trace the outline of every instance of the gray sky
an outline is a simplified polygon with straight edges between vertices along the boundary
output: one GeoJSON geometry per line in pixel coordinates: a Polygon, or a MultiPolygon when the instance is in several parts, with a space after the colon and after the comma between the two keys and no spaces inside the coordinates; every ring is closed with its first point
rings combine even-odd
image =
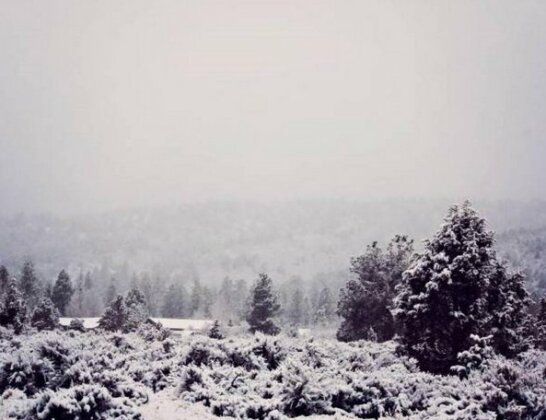
{"type": "Polygon", "coordinates": [[[2,212],[79,211],[217,198],[285,198],[334,195],[373,198],[396,196],[427,196],[487,198],[544,198],[546,143],[546,3],[542,1],[216,1],[112,1],[0,0],[0,188],[2,212]]]}

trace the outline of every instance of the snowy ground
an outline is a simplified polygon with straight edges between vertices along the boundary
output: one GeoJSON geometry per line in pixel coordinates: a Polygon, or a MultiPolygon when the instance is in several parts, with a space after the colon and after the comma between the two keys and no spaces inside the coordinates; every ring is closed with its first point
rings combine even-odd
{"type": "Polygon", "coordinates": [[[140,411],[145,420],[187,420],[191,419],[208,420],[218,420],[218,417],[213,415],[201,404],[194,404],[188,403],[176,397],[173,387],[168,389],[161,391],[155,394],[152,394],[149,401],[146,405],[142,406],[140,411]]]}
{"type": "MultiPolygon", "coordinates": [[[[152,395],[147,405],[142,406],[140,412],[145,420],[206,420],[233,419],[233,417],[219,417],[212,415],[208,409],[201,404],[193,404],[185,402],[176,397],[174,389],[171,388],[152,395]]],[[[314,415],[303,417],[295,417],[299,419],[317,420],[322,419],[334,420],[353,419],[357,417],[353,416],[337,414],[332,416],[314,415]]]]}

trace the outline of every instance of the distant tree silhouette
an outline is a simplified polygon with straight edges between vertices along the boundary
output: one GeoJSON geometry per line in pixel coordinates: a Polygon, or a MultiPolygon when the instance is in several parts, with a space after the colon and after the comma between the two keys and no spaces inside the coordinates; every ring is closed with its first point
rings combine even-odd
{"type": "Polygon", "coordinates": [[[74,293],[74,289],[70,278],[66,271],[62,270],[59,274],[57,279],[54,285],[52,290],[51,299],[59,311],[62,317],[66,315],[66,311],[70,303],[72,297],[74,293]]]}
{"type": "Polygon", "coordinates": [[[254,333],[258,331],[270,335],[275,335],[280,332],[280,328],[274,323],[273,318],[279,313],[280,307],[277,297],[273,292],[272,287],[272,280],[265,274],[260,274],[251,292],[250,299],[250,308],[246,319],[250,327],[250,332],[254,333]]]}

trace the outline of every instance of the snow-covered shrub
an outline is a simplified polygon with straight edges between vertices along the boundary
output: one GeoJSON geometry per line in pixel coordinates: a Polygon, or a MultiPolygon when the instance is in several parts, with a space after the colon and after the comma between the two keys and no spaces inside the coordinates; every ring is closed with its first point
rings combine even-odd
{"type": "Polygon", "coordinates": [[[127,420],[132,419],[140,419],[141,416],[129,399],[125,399],[113,398],[106,388],[96,385],[82,385],[71,388],[55,391],[47,390],[40,394],[29,411],[37,418],[44,420],[55,420],[68,418],[84,420],[98,420],[115,418],[127,420]]]}
{"type": "Polygon", "coordinates": [[[85,327],[83,321],[80,319],[75,318],[71,320],[69,325],[69,329],[77,331],[84,332],[85,331],[85,327]]]}
{"type": "Polygon", "coordinates": [[[484,352],[485,347],[477,347],[466,355],[465,377],[435,375],[420,371],[413,360],[396,354],[395,343],[362,341],[343,343],[328,339],[310,339],[262,336],[245,336],[216,340],[200,335],[150,342],[137,333],[122,334],[91,331],[86,333],[58,330],[17,334],[0,341],[0,415],[15,418],[38,418],[38,413],[67,419],[65,409],[73,410],[84,419],[87,414],[79,411],[86,396],[90,396],[89,407],[98,407],[94,418],[112,418],[119,414],[131,419],[139,404],[145,404],[150,394],[168,387],[177,387],[179,398],[189,403],[200,403],[214,414],[238,418],[277,419],[300,415],[345,415],[363,418],[460,419],[540,419],[546,406],[546,353],[538,350],[528,351],[511,360],[499,355],[484,352]]]}
{"type": "Polygon", "coordinates": [[[182,357],[181,362],[182,365],[188,365],[192,364],[198,366],[204,365],[221,364],[226,361],[226,357],[224,348],[217,345],[211,340],[206,340],[197,340],[190,345],[185,353],[182,357]]]}
{"type": "Polygon", "coordinates": [[[214,339],[222,339],[225,337],[222,331],[221,330],[220,324],[218,320],[215,320],[208,332],[208,337],[214,339]]]}
{"type": "Polygon", "coordinates": [[[300,362],[291,360],[281,366],[280,373],[283,386],[280,393],[281,401],[281,407],[282,412],[290,416],[309,415],[319,413],[330,413],[332,410],[328,400],[328,396],[326,390],[319,381],[320,376],[316,375],[313,368],[300,362]]]}
{"type": "Polygon", "coordinates": [[[150,368],[145,371],[143,375],[138,381],[151,388],[155,392],[163,389],[172,384],[170,376],[174,369],[173,364],[168,361],[159,361],[155,362],[152,362],[150,368]]]}
{"type": "Polygon", "coordinates": [[[286,351],[280,344],[280,340],[273,340],[268,338],[264,336],[258,336],[255,341],[256,342],[251,351],[256,355],[262,358],[266,363],[268,369],[276,369],[279,365],[282,360],[286,357],[286,351]]]}
{"type": "Polygon", "coordinates": [[[0,326],[0,341],[5,341],[10,340],[13,338],[14,332],[13,330],[2,326],[0,326]]]}
{"type": "Polygon", "coordinates": [[[452,366],[451,370],[461,377],[467,377],[470,371],[482,368],[486,362],[494,356],[494,352],[490,344],[491,337],[480,337],[472,334],[471,339],[476,343],[467,350],[459,353],[457,359],[458,365],[452,366]]]}
{"type": "Polygon", "coordinates": [[[25,349],[21,349],[10,353],[3,353],[0,360],[0,394],[9,388],[13,388],[22,390],[28,395],[32,395],[40,389],[44,389],[47,385],[49,378],[55,374],[54,367],[50,360],[42,358],[38,353],[25,349]]]}
{"type": "Polygon", "coordinates": [[[147,320],[140,324],[136,330],[136,333],[141,336],[145,340],[150,342],[155,341],[163,341],[171,336],[171,331],[163,327],[161,323],[152,321],[151,319],[147,319],[147,320]]]}
{"type": "Polygon", "coordinates": [[[182,369],[180,377],[181,377],[179,389],[181,393],[182,392],[195,391],[195,387],[198,386],[203,385],[203,380],[200,369],[194,366],[187,366],[182,369]]]}

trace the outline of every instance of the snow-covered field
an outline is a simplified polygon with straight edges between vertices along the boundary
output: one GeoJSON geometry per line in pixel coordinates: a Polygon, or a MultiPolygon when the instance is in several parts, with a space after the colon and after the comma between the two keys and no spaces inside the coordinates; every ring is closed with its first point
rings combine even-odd
{"type": "MultiPolygon", "coordinates": [[[[161,323],[164,328],[175,331],[193,331],[204,330],[210,327],[213,321],[209,320],[186,319],[178,318],[152,318],[153,321],[161,323]]],[[[83,322],[85,329],[92,329],[97,327],[100,318],[96,317],[89,317],[85,318],[79,318],[83,322]]],[[[75,318],[65,317],[59,318],[61,326],[69,326],[71,321],[75,318]]]]}
{"type": "Polygon", "coordinates": [[[455,376],[437,376],[420,371],[411,360],[397,355],[392,341],[381,344],[366,342],[342,343],[329,339],[274,337],[245,335],[216,341],[199,333],[171,339],[148,326],[135,333],[127,334],[68,331],[33,332],[15,336],[8,330],[0,328],[0,418],[27,419],[109,418],[134,419],[212,419],[214,415],[239,418],[274,419],[303,416],[329,416],[333,418],[489,419],[504,418],[543,418],[546,414],[546,354],[535,350],[522,354],[517,360],[509,361],[499,356],[492,357],[478,368],[470,369],[466,378],[455,376]]]}

